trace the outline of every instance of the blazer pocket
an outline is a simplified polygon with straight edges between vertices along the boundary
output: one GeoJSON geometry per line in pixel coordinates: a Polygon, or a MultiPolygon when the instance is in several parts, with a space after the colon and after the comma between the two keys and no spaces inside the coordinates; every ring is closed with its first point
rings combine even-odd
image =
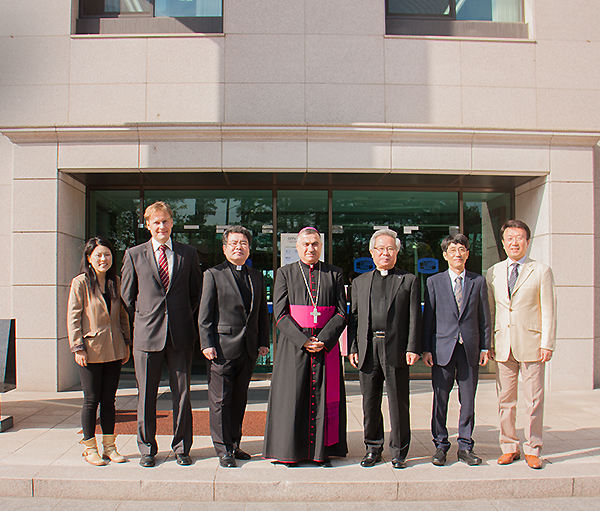
{"type": "Polygon", "coordinates": [[[527,327],[528,330],[531,331],[538,333],[541,333],[541,326],[537,324],[528,324],[527,327]]]}
{"type": "Polygon", "coordinates": [[[217,329],[217,333],[222,334],[231,334],[232,332],[232,327],[230,326],[222,325],[218,325],[217,329]]]}

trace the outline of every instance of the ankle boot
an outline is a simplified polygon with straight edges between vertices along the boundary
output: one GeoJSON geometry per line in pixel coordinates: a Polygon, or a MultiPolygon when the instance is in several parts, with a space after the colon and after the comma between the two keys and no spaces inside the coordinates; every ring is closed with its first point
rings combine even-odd
{"type": "Polygon", "coordinates": [[[106,465],[106,462],[99,456],[95,437],[93,437],[87,440],[81,440],[80,443],[84,445],[86,448],[82,454],[85,460],[89,463],[96,466],[101,466],[106,465]]]}
{"type": "Polygon", "coordinates": [[[125,457],[118,453],[116,448],[115,441],[117,435],[113,434],[109,435],[103,435],[102,443],[104,448],[103,453],[103,460],[109,460],[116,463],[122,463],[128,461],[125,457]]]}

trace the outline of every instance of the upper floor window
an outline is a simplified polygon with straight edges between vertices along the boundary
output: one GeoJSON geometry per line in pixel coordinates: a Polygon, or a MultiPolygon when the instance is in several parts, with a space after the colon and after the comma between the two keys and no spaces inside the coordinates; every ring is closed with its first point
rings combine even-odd
{"type": "Polygon", "coordinates": [[[409,35],[439,35],[513,37],[527,37],[527,28],[523,21],[523,0],[386,0],[386,25],[388,34],[409,35]],[[497,26],[491,26],[484,22],[496,22],[497,26]]]}
{"type": "Polygon", "coordinates": [[[79,0],[79,18],[77,22],[77,33],[143,33],[174,32],[199,32],[222,33],[222,0],[79,0]]]}

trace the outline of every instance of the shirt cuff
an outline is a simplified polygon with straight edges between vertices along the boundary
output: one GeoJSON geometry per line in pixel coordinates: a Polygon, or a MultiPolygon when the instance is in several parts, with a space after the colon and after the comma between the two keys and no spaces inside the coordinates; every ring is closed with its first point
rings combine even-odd
{"type": "Polygon", "coordinates": [[[83,352],[86,352],[85,346],[82,344],[77,344],[72,346],[71,347],[70,349],[71,353],[83,352]]]}
{"type": "Polygon", "coordinates": [[[483,349],[479,351],[482,353],[489,353],[489,350],[487,349],[483,349]]]}

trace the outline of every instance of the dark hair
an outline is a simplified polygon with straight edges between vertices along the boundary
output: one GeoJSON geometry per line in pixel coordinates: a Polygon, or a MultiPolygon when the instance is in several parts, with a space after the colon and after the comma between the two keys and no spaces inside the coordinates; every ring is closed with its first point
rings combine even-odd
{"type": "Polygon", "coordinates": [[[511,228],[516,228],[524,230],[526,233],[526,239],[529,240],[531,235],[530,227],[524,222],[519,220],[507,220],[502,226],[500,230],[501,239],[503,239],[503,236],[506,229],[511,228]]]}
{"type": "Polygon", "coordinates": [[[229,226],[223,233],[222,238],[222,243],[224,246],[227,245],[228,239],[231,234],[237,233],[241,234],[246,237],[249,245],[251,245],[252,241],[252,235],[249,230],[244,227],[240,225],[229,226]]]}
{"type": "Polygon", "coordinates": [[[115,261],[115,251],[112,243],[103,237],[98,236],[88,239],[84,248],[80,268],[80,274],[84,274],[86,277],[93,291],[98,284],[96,273],[88,259],[96,248],[96,247],[101,246],[108,248],[110,250],[112,257],[112,264],[106,273],[106,285],[112,299],[117,298],[116,285],[116,281],[117,273],[115,261]]]}
{"type": "Polygon", "coordinates": [[[451,234],[444,238],[441,243],[441,248],[443,252],[447,252],[448,249],[451,244],[456,244],[463,245],[468,251],[470,248],[470,244],[468,238],[464,234],[460,233],[454,233],[456,234],[451,234]]]}

